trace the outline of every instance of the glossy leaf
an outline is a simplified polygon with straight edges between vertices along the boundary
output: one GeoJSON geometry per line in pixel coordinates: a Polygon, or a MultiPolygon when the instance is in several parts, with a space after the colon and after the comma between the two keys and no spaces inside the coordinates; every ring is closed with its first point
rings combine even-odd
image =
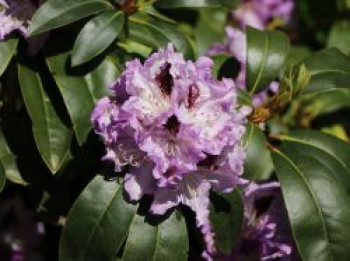
{"type": "Polygon", "coordinates": [[[280,151],[276,150],[273,155],[277,176],[281,184],[283,194],[296,243],[303,260],[308,261],[314,260],[323,261],[335,260],[346,261],[350,254],[350,204],[349,153],[350,149],[348,144],[328,135],[312,131],[304,132],[300,131],[290,136],[284,136],[284,141],[280,151]]]}
{"type": "Polygon", "coordinates": [[[229,254],[233,247],[239,235],[240,235],[243,217],[243,206],[242,199],[238,191],[236,190],[229,194],[220,194],[212,193],[211,198],[211,204],[210,219],[214,229],[215,235],[215,241],[217,246],[220,251],[224,253],[229,254]]]}
{"type": "Polygon", "coordinates": [[[151,17],[147,20],[142,19],[137,17],[137,18],[130,17],[130,33],[133,38],[143,44],[149,45],[155,48],[162,48],[168,45],[169,43],[173,44],[177,51],[182,52],[187,59],[194,59],[195,55],[195,52],[191,43],[187,36],[183,35],[173,24],[157,19],[151,17]]]}
{"type": "Polygon", "coordinates": [[[137,210],[137,206],[126,202],[123,197],[123,190],[117,181],[107,181],[101,176],[96,176],[88,185],[75,202],[69,213],[66,224],[63,230],[60,244],[59,261],[80,261],[113,260],[118,252],[127,236],[129,229],[137,210]]]}
{"type": "Polygon", "coordinates": [[[287,59],[290,46],[288,38],[285,34],[279,31],[261,31],[247,26],[247,88],[250,93],[256,93],[268,87],[269,83],[273,81],[283,71],[286,60],[287,59]]]}
{"type": "Polygon", "coordinates": [[[107,94],[107,87],[118,78],[119,73],[113,61],[107,57],[97,68],[90,72],[82,75],[75,75],[67,69],[66,65],[70,58],[68,53],[63,53],[58,55],[50,57],[46,59],[49,68],[56,82],[61,93],[70,116],[75,134],[80,145],[84,143],[92,127],[90,120],[90,115],[96,103],[99,99],[107,94]]]}
{"type": "Polygon", "coordinates": [[[267,147],[267,141],[265,135],[260,128],[248,122],[247,127],[245,140],[246,152],[246,159],[244,167],[244,178],[251,180],[264,180],[269,178],[273,170],[273,165],[270,152],[267,147]]]}
{"type": "Polygon", "coordinates": [[[18,42],[18,39],[9,39],[5,41],[0,41],[0,76],[3,74],[11,60],[14,55],[15,54],[18,42]]]}
{"type": "Polygon", "coordinates": [[[39,74],[24,65],[19,65],[18,72],[22,95],[27,109],[32,122],[32,129],[37,147],[45,163],[54,175],[60,168],[69,155],[72,136],[71,132],[62,122],[56,112],[48,96],[43,88],[39,74]]]}
{"type": "Polygon", "coordinates": [[[116,39],[123,27],[124,21],[124,12],[107,11],[99,15],[88,22],[83,28],[79,34],[73,48],[72,57],[72,65],[76,66],[88,61],[100,54],[116,39]]]}
{"type": "Polygon", "coordinates": [[[29,31],[30,35],[36,35],[43,32],[63,26],[86,17],[100,12],[114,9],[107,1],[101,0],[64,0],[66,1],[58,0],[48,0],[38,9],[33,18],[29,31]]]}
{"type": "Polygon", "coordinates": [[[350,88],[350,58],[345,55],[335,48],[330,48],[318,52],[310,56],[303,61],[309,71],[311,75],[311,79],[309,87],[305,91],[305,93],[326,92],[333,89],[338,88],[350,88]]]}
{"type": "Polygon", "coordinates": [[[327,44],[330,47],[336,47],[344,53],[348,55],[350,55],[350,20],[348,19],[344,20],[336,21],[332,27],[330,31],[330,32],[327,44]]]}
{"type": "Polygon", "coordinates": [[[232,8],[236,6],[236,1],[234,0],[176,0],[178,1],[170,0],[157,0],[156,2],[156,6],[160,8],[166,8],[164,9],[171,8],[189,8],[196,7],[194,8],[201,7],[225,7],[232,8]]]}
{"type": "Polygon", "coordinates": [[[125,246],[122,261],[137,261],[141,260],[150,261],[161,261],[165,260],[174,261],[188,261],[188,237],[184,218],[178,213],[174,211],[170,217],[158,225],[151,225],[145,221],[145,217],[136,215],[132,223],[127,241],[125,246]]]}
{"type": "Polygon", "coordinates": [[[16,161],[16,157],[12,152],[9,147],[6,141],[5,137],[1,131],[0,133],[0,191],[2,190],[5,184],[5,180],[7,179],[14,183],[20,184],[22,185],[26,185],[26,183],[22,178],[18,169],[16,161]]]}

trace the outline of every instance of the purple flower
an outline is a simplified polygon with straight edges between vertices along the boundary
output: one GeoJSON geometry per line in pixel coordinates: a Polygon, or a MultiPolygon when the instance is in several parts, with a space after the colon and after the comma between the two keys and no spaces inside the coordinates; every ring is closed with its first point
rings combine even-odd
{"type": "Polygon", "coordinates": [[[231,255],[222,259],[226,261],[243,260],[259,260],[263,261],[268,260],[287,260],[284,258],[293,258],[297,260],[294,253],[292,256],[292,245],[293,243],[287,217],[280,190],[280,186],[278,182],[270,182],[261,184],[252,183],[246,187],[243,197],[245,208],[243,226],[242,239],[235,247],[231,255]]]}
{"type": "Polygon", "coordinates": [[[37,7],[29,0],[0,0],[0,41],[4,40],[8,35],[15,31],[19,31],[24,37],[27,37],[28,33],[27,27],[28,29],[29,22],[37,7]]]}
{"type": "Polygon", "coordinates": [[[240,143],[245,132],[246,117],[250,112],[250,107],[239,108],[236,102],[236,86],[232,80],[225,79],[218,81],[212,77],[213,60],[203,57],[194,62],[185,61],[182,55],[174,51],[173,46],[169,46],[153,54],[143,63],[136,59],[126,64],[126,69],[120,78],[111,86],[112,96],[103,98],[98,102],[91,118],[96,133],[103,137],[107,153],[104,159],[113,161],[118,172],[126,165],[131,165],[124,179],[124,187],[131,200],[139,200],[144,194],[153,195],[154,199],[150,209],[153,214],[161,215],[181,203],[191,208],[196,214],[197,224],[203,234],[206,248],[202,256],[210,261],[215,252],[214,235],[209,220],[209,194],[210,188],[225,193],[231,192],[235,187],[247,183],[241,178],[245,154],[240,143]]]}
{"type": "Polygon", "coordinates": [[[241,28],[243,28],[248,25],[259,29],[263,29],[267,27],[271,20],[275,19],[279,19],[286,24],[290,22],[294,6],[293,0],[242,0],[241,6],[237,9],[232,12],[233,19],[240,24],[241,28]]]}

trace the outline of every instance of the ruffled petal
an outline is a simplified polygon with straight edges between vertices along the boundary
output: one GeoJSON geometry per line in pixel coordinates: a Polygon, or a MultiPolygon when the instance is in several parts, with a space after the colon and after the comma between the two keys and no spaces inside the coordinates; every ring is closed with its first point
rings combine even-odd
{"type": "Polygon", "coordinates": [[[151,163],[147,163],[142,165],[142,167],[136,168],[135,167],[131,168],[129,172],[125,175],[124,182],[124,190],[128,193],[130,200],[135,201],[140,200],[142,196],[148,194],[153,195],[156,189],[156,182],[152,175],[151,176],[151,171],[153,167],[151,163]]]}
{"type": "Polygon", "coordinates": [[[202,257],[209,261],[216,252],[214,237],[214,233],[211,226],[209,218],[210,211],[209,208],[210,202],[209,198],[209,194],[211,186],[202,176],[194,175],[187,175],[183,180],[181,184],[181,202],[191,208],[195,212],[196,218],[196,223],[204,237],[205,247],[202,257]]]}
{"type": "Polygon", "coordinates": [[[155,191],[154,195],[154,199],[151,206],[150,211],[154,214],[159,215],[163,215],[170,209],[176,206],[180,203],[180,198],[178,192],[178,191],[168,189],[164,188],[159,188],[155,191]]]}

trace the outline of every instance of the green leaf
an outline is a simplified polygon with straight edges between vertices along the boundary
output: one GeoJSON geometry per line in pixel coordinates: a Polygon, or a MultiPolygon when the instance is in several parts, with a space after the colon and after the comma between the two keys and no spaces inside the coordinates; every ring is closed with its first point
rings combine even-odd
{"type": "Polygon", "coordinates": [[[330,48],[318,52],[310,56],[303,61],[309,71],[311,76],[311,80],[309,86],[304,93],[326,92],[332,89],[341,88],[350,88],[350,58],[345,55],[335,48],[330,48]]]}
{"type": "Polygon", "coordinates": [[[253,107],[251,96],[249,94],[246,90],[239,90],[237,94],[237,101],[238,105],[242,105],[246,106],[253,107]]]}
{"type": "Polygon", "coordinates": [[[126,202],[123,197],[123,190],[117,181],[107,181],[101,176],[97,176],[91,181],[78,198],[69,212],[66,224],[63,230],[60,244],[59,257],[59,261],[79,261],[114,260],[118,252],[126,238],[131,224],[136,213],[137,206],[126,202]]]}
{"type": "Polygon", "coordinates": [[[292,229],[298,249],[303,261],[327,261],[332,260],[347,261],[350,254],[350,191],[349,166],[350,148],[348,144],[328,135],[312,131],[304,132],[300,131],[289,136],[284,136],[284,141],[280,151],[276,150],[273,155],[277,176],[281,184],[283,195],[285,200],[292,229]]]}
{"type": "Polygon", "coordinates": [[[106,1],[100,0],[48,0],[38,9],[33,18],[31,24],[29,28],[29,33],[31,36],[36,35],[40,33],[66,25],[83,18],[100,12],[109,10],[113,10],[113,6],[106,1]]]}
{"type": "Polygon", "coordinates": [[[49,68],[54,78],[61,93],[70,116],[75,134],[80,146],[84,143],[92,127],[90,120],[90,115],[97,101],[108,93],[107,88],[110,84],[116,80],[119,75],[119,73],[113,61],[107,57],[97,68],[90,72],[77,75],[67,69],[66,65],[70,58],[68,53],[62,53],[55,56],[49,57],[46,60],[49,68]]]}
{"type": "Polygon", "coordinates": [[[108,11],[99,15],[88,22],[83,28],[79,34],[73,48],[72,57],[72,65],[75,66],[79,65],[88,61],[100,54],[115,40],[121,31],[123,27],[124,23],[124,13],[120,11],[121,12],[112,11],[108,11]]]}
{"type": "Polygon", "coordinates": [[[56,112],[49,98],[43,88],[39,74],[24,65],[19,65],[18,70],[19,79],[22,95],[27,109],[32,122],[32,127],[35,141],[38,149],[45,163],[54,175],[60,168],[69,155],[72,136],[71,132],[62,122],[56,112]]]}
{"type": "Polygon", "coordinates": [[[272,161],[271,154],[267,147],[267,141],[265,135],[260,128],[248,122],[245,139],[246,153],[246,159],[244,167],[244,178],[251,180],[265,180],[269,178],[273,170],[273,165],[272,161]]]}
{"type": "Polygon", "coordinates": [[[302,103],[300,109],[303,113],[305,115],[311,120],[321,115],[334,112],[341,109],[350,107],[350,89],[340,88],[330,89],[328,91],[312,93],[308,95],[303,96],[302,103]]]}
{"type": "Polygon", "coordinates": [[[12,58],[16,52],[17,45],[18,43],[18,39],[8,39],[8,40],[0,42],[0,76],[3,74],[6,69],[12,58]]]}
{"type": "Polygon", "coordinates": [[[239,64],[232,56],[225,54],[221,54],[210,57],[214,60],[213,74],[217,79],[228,78],[236,78],[238,74],[240,69],[240,65],[239,64]]]}
{"type": "Polygon", "coordinates": [[[232,8],[236,6],[236,1],[234,0],[175,0],[177,1],[171,0],[159,0],[155,2],[156,7],[168,9],[169,8],[188,8],[209,7],[225,7],[232,8]]]}
{"type": "Polygon", "coordinates": [[[134,41],[128,40],[124,41],[126,42],[118,42],[117,45],[128,53],[132,54],[136,54],[141,56],[145,58],[149,56],[152,52],[152,48],[149,47],[134,41]]]}
{"type": "Polygon", "coordinates": [[[350,20],[339,20],[341,21],[336,21],[331,28],[328,40],[327,46],[332,47],[336,47],[344,53],[348,55],[350,55],[350,20]]]}
{"type": "Polygon", "coordinates": [[[138,215],[134,217],[125,246],[122,261],[135,261],[144,260],[161,261],[165,260],[174,261],[188,261],[188,249],[189,245],[185,219],[178,213],[174,212],[170,217],[158,225],[151,225],[145,221],[145,217],[138,215]]]}
{"type": "Polygon", "coordinates": [[[0,191],[2,190],[5,184],[5,182],[6,178],[12,182],[18,184],[22,185],[26,185],[27,184],[22,178],[17,166],[16,160],[16,156],[14,155],[10,149],[2,132],[0,132],[0,191]]]}
{"type": "Polygon", "coordinates": [[[221,8],[215,9],[199,9],[199,17],[196,25],[194,29],[195,37],[198,51],[199,55],[203,55],[207,52],[210,47],[219,42],[223,42],[225,37],[225,28],[227,21],[227,11],[221,8]]]}
{"type": "Polygon", "coordinates": [[[235,189],[232,193],[228,194],[218,194],[214,192],[211,195],[210,220],[213,226],[215,234],[215,241],[218,248],[221,252],[228,254],[230,253],[233,247],[241,232],[241,229],[244,209],[242,199],[239,192],[235,189]]]}
{"type": "Polygon", "coordinates": [[[278,77],[285,67],[285,63],[288,56],[290,45],[288,37],[283,33],[279,31],[261,31],[247,26],[247,88],[250,93],[256,93],[268,87],[269,83],[273,81],[277,77],[278,77]]]}
{"type": "Polygon", "coordinates": [[[155,48],[162,48],[166,47],[169,43],[173,43],[173,44],[177,51],[182,52],[187,59],[194,59],[195,55],[195,52],[191,43],[187,36],[180,32],[175,25],[166,22],[155,18],[149,17],[148,20],[137,18],[139,17],[130,17],[130,33],[132,37],[135,40],[143,44],[149,45],[155,48]]]}

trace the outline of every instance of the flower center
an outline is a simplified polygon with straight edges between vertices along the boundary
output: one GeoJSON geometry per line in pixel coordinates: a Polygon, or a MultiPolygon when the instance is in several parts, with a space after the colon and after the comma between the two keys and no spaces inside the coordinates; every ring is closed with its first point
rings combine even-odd
{"type": "Polygon", "coordinates": [[[166,63],[161,69],[159,74],[157,75],[155,79],[159,87],[164,95],[169,96],[170,96],[174,82],[172,75],[170,73],[171,64],[170,63],[166,63]]]}
{"type": "Polygon", "coordinates": [[[216,170],[218,168],[216,164],[217,162],[218,156],[216,155],[207,154],[207,157],[203,160],[198,163],[198,166],[210,168],[208,169],[212,170],[216,170]]]}
{"type": "Polygon", "coordinates": [[[164,125],[167,130],[172,134],[177,134],[179,131],[180,126],[180,122],[179,122],[177,117],[175,115],[171,115],[173,116],[169,117],[165,125],[164,125]]]}

